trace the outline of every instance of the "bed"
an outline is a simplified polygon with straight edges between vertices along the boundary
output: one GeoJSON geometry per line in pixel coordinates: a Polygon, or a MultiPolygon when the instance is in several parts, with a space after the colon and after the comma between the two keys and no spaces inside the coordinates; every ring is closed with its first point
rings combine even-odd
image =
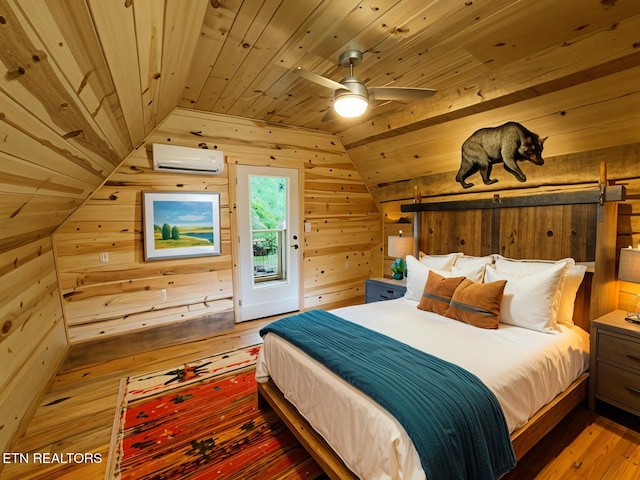
{"type": "MultiPolygon", "coordinates": [[[[596,276],[588,273],[584,282],[579,281],[571,300],[571,318],[551,325],[537,316],[535,329],[520,325],[517,315],[522,303],[504,309],[511,313],[511,321],[500,318],[498,328],[483,328],[418,307],[425,282],[422,275],[409,275],[407,295],[400,299],[337,309],[330,312],[344,320],[375,331],[461,367],[481,380],[496,397],[502,409],[515,457],[520,458],[562,418],[586,397],[588,356],[588,319],[597,314],[588,312],[594,305],[589,295],[596,276]]],[[[270,404],[331,478],[384,478],[423,479],[427,477],[423,463],[405,429],[396,418],[370,398],[275,332],[264,334],[264,343],[257,366],[261,404],[270,404]]],[[[536,283],[522,278],[533,273],[518,271],[520,261],[498,255],[499,260],[514,262],[514,271],[488,272],[486,265],[482,280],[489,283],[501,280],[511,288],[509,296],[505,285],[505,298],[518,294],[521,301],[528,296],[525,285],[536,283]]],[[[430,272],[442,274],[443,278],[458,277],[469,268],[456,269],[455,261],[448,269],[427,268],[426,279],[430,272]]],[[[585,235],[590,234],[603,218],[594,207],[593,224],[585,223],[585,235]]],[[[595,239],[590,242],[594,250],[582,259],[597,265],[599,259],[594,257],[599,244],[595,239]]],[[[567,264],[561,274],[554,272],[554,278],[560,278],[558,285],[566,280],[567,264]]],[[[510,223],[491,215],[501,228],[510,223]]],[[[559,312],[559,292],[553,307],[559,312]]],[[[531,309],[536,305],[535,298],[528,298],[531,309]]],[[[424,259],[412,258],[415,267],[424,259]]],[[[548,261],[549,270],[558,262],[548,261]]],[[[491,239],[500,239],[502,235],[492,234],[491,239]]]]}

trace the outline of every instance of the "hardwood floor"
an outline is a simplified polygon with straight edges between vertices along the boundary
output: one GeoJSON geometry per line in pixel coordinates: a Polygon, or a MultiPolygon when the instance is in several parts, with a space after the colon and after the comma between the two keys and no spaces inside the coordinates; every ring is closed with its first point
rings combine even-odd
{"type": "MultiPolygon", "coordinates": [[[[0,479],[100,479],[104,477],[119,385],[121,378],[179,364],[220,352],[260,343],[259,328],[270,320],[260,320],[236,325],[233,330],[223,332],[202,340],[98,363],[76,368],[66,369],[64,365],[48,388],[36,413],[25,432],[9,453],[29,453],[29,462],[22,463],[16,454],[8,464],[4,455],[0,479]],[[95,463],[35,463],[33,454],[41,452],[94,454],[94,460],[99,453],[102,461],[95,463]]],[[[640,419],[612,410],[605,411],[606,416],[596,414],[581,406],[576,409],[521,460],[515,470],[506,476],[505,480],[580,479],[594,480],[599,479],[631,480],[640,479],[640,419]]]]}

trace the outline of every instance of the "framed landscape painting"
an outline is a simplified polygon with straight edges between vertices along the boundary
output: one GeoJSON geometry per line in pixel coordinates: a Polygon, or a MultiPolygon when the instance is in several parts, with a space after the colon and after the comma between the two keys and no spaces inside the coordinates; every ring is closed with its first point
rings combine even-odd
{"type": "Polygon", "coordinates": [[[155,260],[217,255],[221,255],[220,244],[220,210],[219,193],[181,192],[142,192],[142,196],[144,240],[144,260],[155,260]]]}

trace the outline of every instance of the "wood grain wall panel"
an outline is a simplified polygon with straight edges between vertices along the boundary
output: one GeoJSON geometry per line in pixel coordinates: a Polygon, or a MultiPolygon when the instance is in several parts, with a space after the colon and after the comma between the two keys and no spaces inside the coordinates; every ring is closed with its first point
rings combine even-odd
{"type": "MultiPolygon", "coordinates": [[[[375,8],[361,8],[361,4],[356,0],[330,0],[321,2],[307,2],[304,8],[313,7],[307,10],[297,10],[295,14],[303,14],[305,18],[296,25],[295,18],[284,15],[289,6],[285,1],[281,3],[282,16],[293,33],[285,40],[278,43],[277,57],[281,59],[281,64],[288,69],[292,69],[299,65],[312,70],[338,69],[335,61],[342,52],[343,38],[355,39],[363,35],[378,40],[387,34],[381,29],[371,28],[379,17],[381,11],[387,10],[397,2],[378,2],[375,8]],[[325,35],[321,38],[308,34],[312,31],[322,31],[325,35]]],[[[305,104],[318,99],[315,92],[307,90],[307,95],[299,95],[302,85],[292,88],[295,77],[278,70],[264,69],[262,74],[251,78],[251,84],[245,85],[247,89],[266,93],[254,98],[244,98],[233,107],[236,114],[252,116],[257,113],[264,115],[271,121],[290,124],[299,120],[304,124],[304,118],[316,113],[315,122],[322,114],[314,109],[305,108],[305,104]],[[286,96],[291,93],[292,101],[278,109],[273,108],[272,101],[274,97],[286,96]]],[[[268,40],[272,32],[264,32],[268,34],[258,40],[257,47],[268,40]]],[[[259,54],[261,48],[257,48],[253,55],[259,54]]],[[[322,95],[322,88],[316,92],[322,95]]],[[[363,42],[360,37],[357,42],[363,42]]]]}
{"type": "Polygon", "coordinates": [[[99,321],[104,319],[148,312],[149,305],[153,305],[152,311],[186,305],[205,303],[232,297],[233,293],[230,285],[232,280],[229,270],[218,272],[193,273],[185,275],[174,275],[155,278],[148,278],[77,287],[73,292],[64,296],[67,324],[71,326],[99,321]],[[160,289],[167,289],[167,300],[161,301],[160,289]]]}
{"type": "Polygon", "coordinates": [[[56,256],[66,322],[73,345],[145,329],[159,328],[173,321],[185,321],[231,311],[234,298],[231,217],[228,170],[216,176],[153,172],[151,151],[153,142],[192,147],[205,146],[223,151],[228,163],[251,164],[252,159],[260,159],[259,165],[280,166],[282,156],[287,167],[293,165],[305,171],[304,200],[301,211],[305,221],[311,223],[312,231],[305,234],[304,269],[303,279],[313,281],[305,291],[304,307],[317,306],[319,296],[323,296],[325,304],[364,301],[363,288],[354,288],[354,284],[363,285],[369,274],[369,260],[371,247],[379,242],[379,219],[377,208],[358,173],[336,137],[330,134],[265,124],[238,118],[178,109],[134,151],[97,191],[59,228],[54,236],[56,256]],[[221,196],[221,256],[144,262],[143,255],[141,192],[146,191],[195,191],[218,192],[221,196]],[[109,253],[109,263],[100,263],[100,252],[109,253]],[[317,265],[327,265],[326,273],[316,274],[317,265]],[[168,300],[162,301],[160,293],[165,288],[168,300]]]}
{"type": "Polygon", "coordinates": [[[182,95],[186,79],[189,75],[189,68],[192,62],[195,46],[201,34],[201,29],[207,6],[210,2],[206,0],[195,0],[188,2],[169,1],[165,2],[165,11],[163,35],[162,60],[162,67],[157,118],[161,122],[178,104],[182,95]]]}
{"type": "Polygon", "coordinates": [[[0,376],[0,450],[8,452],[10,440],[22,427],[22,418],[37,407],[42,389],[57,370],[66,352],[67,342],[57,281],[51,240],[48,235],[45,239],[24,244],[0,253],[0,282],[3,286],[0,295],[0,363],[3,367],[0,376]]]}
{"type": "MultiPolygon", "coordinates": [[[[237,56],[241,61],[235,61],[231,64],[232,74],[224,78],[234,78],[236,81],[226,81],[221,94],[213,105],[215,111],[235,115],[242,115],[246,116],[245,109],[250,103],[251,98],[245,99],[238,93],[248,91],[265,91],[258,88],[251,88],[262,75],[266,75],[271,58],[283,50],[292,39],[292,32],[294,38],[304,37],[308,31],[305,24],[308,18],[318,14],[318,10],[324,9],[320,0],[311,0],[304,2],[293,0],[271,0],[263,3],[261,8],[254,18],[249,29],[244,30],[248,41],[241,43],[244,52],[236,51],[237,56]],[[251,73],[256,70],[264,72],[257,76],[251,73]]],[[[283,67],[282,74],[287,73],[287,69],[283,67]]],[[[226,69],[224,64],[220,64],[221,69],[226,69]]],[[[333,4],[337,4],[336,0],[329,0],[333,4]]],[[[344,3],[353,3],[349,0],[344,3]]]]}
{"type": "Polygon", "coordinates": [[[187,322],[209,316],[215,319],[220,314],[233,311],[233,302],[228,299],[211,302],[192,303],[188,305],[168,306],[149,312],[134,313],[102,319],[98,319],[92,323],[79,324],[71,330],[69,340],[75,345],[84,342],[92,343],[98,337],[110,338],[116,336],[124,336],[124,338],[132,332],[149,331],[154,328],[181,322],[187,322]]]}
{"type": "MultiPolygon", "coordinates": [[[[371,122],[355,122],[342,129],[340,136],[347,149],[404,133],[414,131],[478,113],[488,113],[494,109],[516,103],[598,78],[636,66],[640,60],[633,41],[621,41],[621,38],[633,38],[640,25],[637,6],[630,3],[624,6],[629,9],[627,18],[609,23],[600,23],[605,17],[599,14],[588,23],[592,25],[600,24],[599,30],[573,39],[570,43],[562,42],[552,47],[540,50],[536,55],[522,57],[512,63],[501,68],[494,68],[462,82],[447,80],[438,88],[438,94],[432,98],[413,103],[410,109],[384,115],[371,122]]],[[[496,55],[509,55],[504,44],[495,44],[505,35],[512,35],[516,29],[507,29],[495,38],[491,46],[485,45],[496,55]]],[[[467,38],[469,42],[475,42],[476,36],[467,32],[467,37],[447,36],[449,44],[459,38],[467,38]]],[[[521,108],[513,108],[511,116],[520,115],[521,108]]],[[[483,20],[490,24],[493,16],[484,16],[483,20]]],[[[607,13],[616,15],[623,12],[612,10],[607,13]]],[[[454,70],[447,70],[452,76],[458,73],[454,70]]],[[[508,2],[519,8],[519,3],[508,2]]],[[[475,33],[482,34],[482,27],[475,33]]],[[[555,35],[555,31],[549,30],[550,35],[555,35]]],[[[548,3],[547,8],[553,7],[548,3]]]]}
{"type": "Polygon", "coordinates": [[[199,39],[197,48],[201,56],[194,60],[192,67],[197,73],[197,78],[188,81],[187,85],[190,91],[185,93],[185,97],[192,99],[191,105],[182,105],[188,107],[194,107],[200,110],[210,110],[221,97],[230,80],[234,75],[262,33],[265,25],[283,0],[272,0],[265,2],[240,2],[236,0],[229,5],[223,4],[212,13],[210,5],[203,29],[205,40],[199,39]],[[225,39],[220,35],[220,31],[226,32],[225,39]],[[200,99],[196,96],[201,92],[200,99]]]}
{"type": "Polygon", "coordinates": [[[86,155],[65,138],[66,132],[57,132],[22,108],[8,97],[4,97],[3,113],[0,117],[0,125],[3,141],[1,149],[6,159],[26,164],[16,170],[7,170],[16,174],[25,173],[31,173],[27,168],[38,170],[34,167],[40,167],[49,171],[49,173],[42,170],[35,174],[35,178],[47,178],[48,174],[54,184],[61,182],[60,177],[69,177],[63,182],[77,188],[77,195],[82,195],[86,192],[100,183],[114,166],[106,160],[98,157],[86,155]]]}
{"type": "Polygon", "coordinates": [[[221,52],[227,38],[234,39],[233,45],[242,45],[244,33],[240,28],[232,29],[235,25],[251,22],[253,15],[248,15],[247,19],[235,17],[241,8],[248,9],[255,9],[259,4],[252,2],[244,2],[240,0],[231,0],[225,2],[209,3],[202,27],[200,37],[196,45],[194,54],[190,69],[190,74],[187,78],[182,96],[178,106],[186,108],[195,108],[198,93],[202,92],[209,102],[213,101],[221,90],[221,86],[215,87],[210,83],[210,76],[222,78],[217,69],[213,69],[216,59],[220,58],[221,52]],[[208,89],[205,94],[204,88],[208,89]]]}
{"type": "Polygon", "coordinates": [[[148,148],[141,148],[134,152],[105,185],[94,194],[56,233],[55,238],[61,285],[63,290],[65,316],[72,341],[80,342],[162,325],[174,321],[188,320],[225,310],[216,305],[218,301],[228,309],[229,299],[233,297],[232,287],[229,227],[229,208],[226,175],[216,177],[214,182],[207,181],[207,176],[166,174],[153,172],[149,143],[148,148]],[[221,246],[222,256],[148,262],[144,262],[142,223],[141,190],[186,191],[217,191],[221,191],[221,227],[223,231],[221,246]],[[100,263],[100,252],[108,252],[109,263],[100,263]],[[160,292],[167,289],[167,300],[162,302],[160,292]]]}
{"type": "Polygon", "coordinates": [[[137,49],[137,35],[134,18],[134,2],[106,2],[98,0],[87,0],[92,20],[102,47],[102,53],[109,68],[109,72],[119,99],[120,104],[129,134],[131,145],[136,146],[145,138],[145,122],[143,118],[141,82],[131,81],[132,78],[136,79],[141,77],[138,59],[140,55],[137,49]]]}
{"type": "Polygon", "coordinates": [[[534,207],[506,208],[489,210],[428,211],[421,213],[421,250],[426,253],[443,254],[459,251],[469,255],[485,255],[496,253],[513,258],[523,258],[523,252],[527,252],[528,258],[533,255],[540,259],[555,260],[566,257],[572,257],[581,262],[593,262],[595,253],[596,206],[591,204],[584,205],[563,205],[547,207],[534,207]]]}
{"type": "Polygon", "coordinates": [[[0,4],[5,22],[3,26],[2,47],[0,51],[0,86],[4,93],[22,105],[38,119],[50,126],[54,126],[61,135],[89,155],[106,159],[115,166],[132,147],[116,130],[111,138],[106,137],[89,110],[85,106],[77,94],[77,90],[72,87],[49,51],[53,46],[44,45],[37,32],[33,30],[18,7],[3,0],[0,4]]]}
{"type": "Polygon", "coordinates": [[[429,254],[442,254],[454,252],[463,252],[477,256],[483,255],[482,246],[482,211],[458,211],[456,212],[428,212],[426,216],[421,219],[421,238],[422,252],[429,254]],[[422,236],[426,239],[422,242],[422,236]]]}
{"type": "MultiPolygon", "coordinates": [[[[151,0],[138,0],[132,4],[135,24],[135,36],[137,51],[137,59],[140,78],[140,85],[145,134],[150,133],[160,121],[158,117],[159,95],[159,89],[161,76],[164,14],[164,6],[162,2],[151,0]]],[[[193,58],[198,58],[196,53],[193,58]]]]}
{"type": "Polygon", "coordinates": [[[78,199],[72,199],[43,195],[30,195],[16,194],[12,195],[8,194],[0,193],[0,219],[7,218],[13,218],[19,215],[34,217],[33,220],[37,222],[38,220],[37,216],[43,214],[45,215],[59,212],[65,217],[71,214],[82,202],[78,199]]]}
{"type": "MultiPolygon", "coordinates": [[[[527,184],[532,185],[549,182],[553,175],[551,164],[553,158],[578,152],[585,152],[638,142],[637,138],[628,127],[640,121],[640,91],[637,80],[640,75],[639,67],[582,84],[572,89],[570,95],[564,90],[512,104],[518,111],[516,118],[510,107],[496,108],[490,111],[436,124],[389,138],[383,138],[347,150],[358,168],[362,171],[367,184],[378,201],[387,201],[393,199],[384,191],[396,181],[404,189],[418,178],[441,173],[445,181],[438,186],[439,193],[461,192],[461,186],[454,180],[461,157],[460,150],[463,143],[473,132],[482,127],[495,126],[514,119],[542,137],[549,136],[545,144],[544,158],[551,161],[538,168],[528,162],[521,162],[521,167],[527,176],[527,184]],[[602,122],[603,114],[614,118],[603,129],[602,122]]],[[[491,174],[501,183],[493,186],[494,190],[523,186],[498,164],[491,174]]],[[[565,172],[566,183],[588,182],[591,170],[576,169],[565,172]]],[[[468,179],[480,187],[481,177],[477,174],[468,179]]]]}
{"type": "MultiPolygon", "coordinates": [[[[78,2],[72,9],[67,2],[56,0],[36,3],[22,0],[16,2],[46,49],[47,57],[58,67],[84,107],[96,121],[99,128],[117,152],[120,159],[127,155],[133,146],[122,113],[101,45],[96,33],[91,15],[85,2],[78,2]]],[[[61,104],[62,111],[68,108],[61,104]]]]}

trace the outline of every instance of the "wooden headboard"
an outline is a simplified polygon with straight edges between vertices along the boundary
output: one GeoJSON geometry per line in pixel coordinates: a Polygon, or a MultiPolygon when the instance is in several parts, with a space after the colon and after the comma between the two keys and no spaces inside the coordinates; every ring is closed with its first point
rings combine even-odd
{"type": "Polygon", "coordinates": [[[588,264],[588,272],[578,295],[574,317],[575,323],[588,331],[590,320],[616,308],[615,287],[615,271],[617,202],[625,199],[624,186],[614,186],[606,189],[600,188],[568,192],[561,192],[503,198],[497,195],[487,199],[403,204],[400,210],[414,213],[414,234],[417,250],[433,254],[444,254],[458,251],[469,255],[482,256],[496,253],[510,258],[554,260],[569,257],[588,264]]]}

